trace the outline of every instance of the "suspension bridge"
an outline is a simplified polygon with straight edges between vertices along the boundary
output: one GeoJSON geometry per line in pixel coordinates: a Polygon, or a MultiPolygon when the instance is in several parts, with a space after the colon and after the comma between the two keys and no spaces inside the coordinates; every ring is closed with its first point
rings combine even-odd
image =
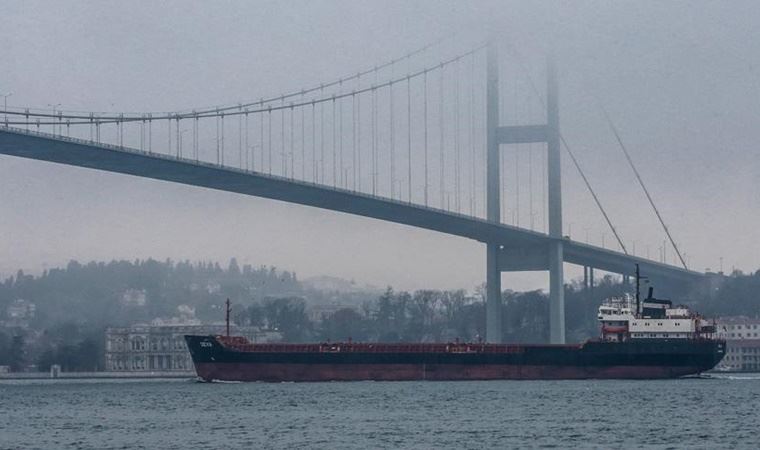
{"type": "MultiPolygon", "coordinates": [[[[584,282],[593,286],[595,269],[629,276],[637,263],[650,278],[689,283],[700,281],[704,274],[681,266],[630,255],[560,131],[558,86],[553,63],[547,64],[545,93],[531,85],[540,106],[541,121],[504,125],[504,106],[498,49],[493,41],[441,55],[434,52],[440,41],[385,63],[333,81],[256,101],[171,112],[83,112],[33,108],[4,106],[0,118],[0,154],[156,179],[338,211],[472,239],[486,245],[486,305],[487,341],[501,341],[501,272],[549,271],[551,343],[565,343],[563,262],[584,267],[584,282]],[[561,155],[563,146],[581,176],[618,243],[618,250],[581,243],[563,235],[561,155]],[[529,227],[520,226],[520,186],[517,182],[514,206],[507,203],[505,148],[527,145],[528,168],[529,227]],[[534,196],[541,197],[534,211],[534,196]]],[[[671,238],[676,255],[681,255],[671,238]]]]}

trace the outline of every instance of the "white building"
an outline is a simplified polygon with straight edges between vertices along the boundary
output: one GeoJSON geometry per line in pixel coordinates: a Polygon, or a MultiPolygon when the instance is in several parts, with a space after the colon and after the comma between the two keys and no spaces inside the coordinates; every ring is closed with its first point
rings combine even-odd
{"type": "Polygon", "coordinates": [[[145,306],[147,297],[145,289],[128,289],[122,294],[121,301],[121,305],[134,306],[138,306],[140,307],[145,306]]]}
{"type": "Polygon", "coordinates": [[[7,320],[3,322],[0,322],[0,326],[13,327],[28,328],[30,320],[34,318],[36,314],[36,307],[35,303],[20,298],[14,300],[11,304],[7,306],[5,313],[7,320]]]}
{"type": "Polygon", "coordinates": [[[726,355],[718,366],[718,370],[735,371],[760,371],[760,318],[750,318],[742,316],[720,318],[718,321],[718,330],[719,336],[725,339],[727,343],[726,355]]]}
{"type": "MultiPolygon", "coordinates": [[[[208,325],[165,323],[158,323],[149,325],[145,324],[128,327],[110,328],[106,329],[105,365],[106,371],[193,371],[194,369],[184,338],[185,334],[217,335],[225,334],[225,324],[208,325]]],[[[263,331],[254,327],[243,327],[231,326],[230,334],[246,337],[253,342],[269,342],[281,339],[280,333],[263,331]]]]}

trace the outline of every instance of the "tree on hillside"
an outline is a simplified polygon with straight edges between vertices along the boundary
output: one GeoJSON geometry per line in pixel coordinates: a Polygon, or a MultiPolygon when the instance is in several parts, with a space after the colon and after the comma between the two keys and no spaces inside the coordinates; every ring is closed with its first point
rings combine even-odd
{"type": "Polygon", "coordinates": [[[351,339],[355,341],[366,341],[370,338],[365,318],[358,312],[351,308],[341,308],[323,319],[320,327],[319,334],[321,340],[344,341],[351,339]]]}
{"type": "Polygon", "coordinates": [[[26,362],[25,343],[24,336],[17,334],[12,337],[10,347],[8,350],[8,364],[10,367],[11,371],[16,372],[23,370],[26,362]]]}
{"type": "Polygon", "coordinates": [[[311,330],[311,324],[306,313],[306,307],[303,298],[279,298],[266,300],[263,305],[265,320],[269,328],[278,330],[282,333],[285,341],[292,342],[297,342],[305,340],[310,336],[311,330]]]}

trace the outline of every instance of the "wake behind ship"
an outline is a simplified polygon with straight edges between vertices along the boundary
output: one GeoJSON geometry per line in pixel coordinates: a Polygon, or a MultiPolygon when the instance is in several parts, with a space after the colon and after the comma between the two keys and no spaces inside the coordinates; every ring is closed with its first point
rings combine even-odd
{"type": "Polygon", "coordinates": [[[636,379],[673,378],[700,373],[714,368],[725,355],[725,341],[716,338],[714,326],[684,307],[673,307],[670,301],[652,298],[651,289],[649,297],[641,302],[628,295],[607,300],[600,306],[598,318],[601,324],[601,338],[574,345],[521,345],[474,343],[448,343],[432,344],[410,343],[358,343],[262,344],[250,343],[245,337],[185,335],[198,377],[206,381],[351,381],[366,380],[389,381],[416,380],[568,379],[636,379]]]}

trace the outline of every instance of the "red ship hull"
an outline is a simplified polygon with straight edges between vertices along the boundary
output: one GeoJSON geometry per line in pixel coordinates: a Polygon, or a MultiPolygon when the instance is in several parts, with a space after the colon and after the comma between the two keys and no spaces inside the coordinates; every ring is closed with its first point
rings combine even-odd
{"type": "Polygon", "coordinates": [[[638,366],[582,367],[537,365],[498,365],[480,366],[448,364],[444,365],[404,364],[322,364],[262,363],[197,363],[196,367],[197,375],[204,380],[235,381],[298,382],[333,381],[358,381],[362,380],[385,381],[411,381],[416,380],[439,381],[486,380],[545,380],[568,379],[644,379],[675,378],[701,372],[701,368],[693,366],[674,367],[652,366],[638,366]]]}

